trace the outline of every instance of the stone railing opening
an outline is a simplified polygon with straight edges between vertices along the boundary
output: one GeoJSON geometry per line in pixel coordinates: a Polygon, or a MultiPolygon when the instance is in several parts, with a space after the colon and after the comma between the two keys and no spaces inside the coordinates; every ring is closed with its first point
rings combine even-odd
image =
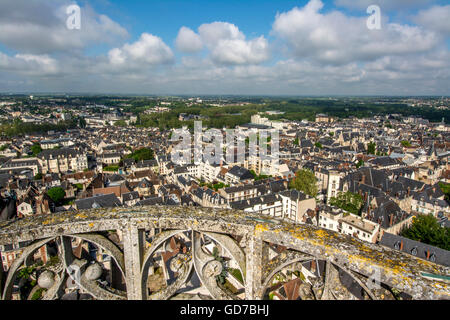
{"type": "Polygon", "coordinates": [[[14,261],[2,274],[2,299],[225,299],[320,300],[360,299],[446,299],[450,298],[448,282],[449,269],[420,259],[350,237],[308,225],[294,225],[276,220],[268,220],[255,215],[234,211],[199,208],[163,207],[153,206],[130,210],[123,208],[61,213],[2,223],[0,227],[0,244],[3,250],[15,255],[14,261]]]}

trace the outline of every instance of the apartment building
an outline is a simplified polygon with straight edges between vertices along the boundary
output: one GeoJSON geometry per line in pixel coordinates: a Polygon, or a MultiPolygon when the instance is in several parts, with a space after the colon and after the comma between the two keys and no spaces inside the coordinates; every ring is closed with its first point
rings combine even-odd
{"type": "Polygon", "coordinates": [[[83,171],[88,168],[88,161],[86,153],[78,150],[66,148],[50,150],[45,150],[40,153],[37,157],[39,162],[42,169],[42,174],[53,173],[65,173],[70,171],[75,172],[83,171]]]}

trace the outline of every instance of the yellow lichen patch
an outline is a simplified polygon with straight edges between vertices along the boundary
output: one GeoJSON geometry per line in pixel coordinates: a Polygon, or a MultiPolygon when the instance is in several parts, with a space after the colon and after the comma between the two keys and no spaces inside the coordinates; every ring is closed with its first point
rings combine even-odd
{"type": "Polygon", "coordinates": [[[91,228],[95,227],[94,226],[94,223],[90,223],[89,226],[91,228]]]}
{"type": "Polygon", "coordinates": [[[88,217],[86,214],[80,213],[75,216],[77,218],[84,219],[88,217]]]}
{"type": "Polygon", "coordinates": [[[269,231],[269,228],[266,226],[261,224],[257,224],[255,227],[255,234],[259,234],[263,232],[269,231]]]}
{"type": "Polygon", "coordinates": [[[326,230],[321,229],[319,230],[318,230],[315,232],[318,237],[323,238],[327,237],[329,235],[328,232],[324,231],[326,230]]]}

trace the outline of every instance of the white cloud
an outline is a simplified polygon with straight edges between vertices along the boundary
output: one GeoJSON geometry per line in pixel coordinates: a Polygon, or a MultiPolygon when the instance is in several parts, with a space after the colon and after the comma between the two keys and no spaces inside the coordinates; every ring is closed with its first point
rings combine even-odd
{"type": "Polygon", "coordinates": [[[419,27],[389,23],[384,19],[381,30],[369,30],[366,25],[367,18],[349,17],[338,11],[334,11],[325,14],[319,13],[324,4],[319,0],[311,0],[304,8],[295,8],[287,12],[278,14],[273,25],[273,33],[285,40],[292,55],[300,59],[311,58],[324,63],[339,64],[344,64],[355,61],[370,61],[386,55],[400,55],[426,51],[431,49],[439,43],[439,37],[432,32],[425,31],[419,27]]]}
{"type": "Polygon", "coordinates": [[[126,64],[129,66],[133,65],[137,66],[141,64],[155,65],[173,62],[174,56],[171,49],[158,37],[144,32],[139,39],[139,40],[131,44],[126,44],[121,48],[115,48],[109,51],[109,60],[112,65],[119,66],[126,64]]]}
{"type": "Polygon", "coordinates": [[[85,16],[93,22],[82,21],[82,32],[66,30],[65,25],[65,12],[57,9],[69,1],[63,0],[0,0],[0,27],[9,26],[11,34],[0,33],[0,43],[21,53],[0,54],[0,83],[3,91],[58,91],[135,93],[224,94],[426,94],[447,94],[450,87],[450,55],[445,38],[449,19],[442,18],[441,10],[445,14],[448,6],[420,11],[413,19],[419,26],[389,22],[384,15],[381,30],[367,30],[364,3],[363,12],[355,18],[339,10],[323,13],[323,2],[312,0],[305,6],[276,15],[272,30],[274,40],[270,43],[265,36],[247,37],[236,25],[225,22],[204,23],[197,30],[181,27],[174,44],[181,53],[195,53],[206,49],[207,55],[181,55],[180,63],[170,63],[175,61],[173,51],[156,35],[143,33],[139,39],[128,43],[112,44],[105,54],[87,56],[81,50],[99,42],[113,41],[127,33],[120,25],[88,8],[85,16]],[[266,63],[270,58],[270,52],[281,47],[276,63],[266,63]]]}
{"type": "Polygon", "coordinates": [[[201,51],[203,47],[203,43],[201,38],[199,35],[189,28],[182,26],[184,27],[180,28],[179,32],[176,39],[176,48],[182,52],[189,53],[193,53],[201,51]]]}
{"type": "Polygon", "coordinates": [[[371,5],[376,5],[380,6],[381,10],[391,10],[404,9],[402,10],[425,6],[433,2],[435,0],[374,0],[335,0],[334,2],[336,6],[338,6],[353,9],[365,10],[371,5]]]}
{"type": "Polygon", "coordinates": [[[205,45],[210,51],[212,60],[219,64],[230,65],[253,64],[257,64],[268,60],[270,56],[269,46],[268,42],[263,36],[247,41],[245,36],[236,25],[225,22],[214,22],[207,24],[203,24],[198,28],[199,34],[205,45]]]}
{"type": "Polygon", "coordinates": [[[428,29],[441,33],[447,36],[450,36],[450,4],[445,6],[434,6],[426,10],[419,11],[417,15],[413,20],[418,24],[423,26],[428,29]]]}
{"type": "Polygon", "coordinates": [[[213,60],[222,64],[257,64],[267,60],[269,57],[268,42],[262,35],[261,37],[248,41],[237,39],[220,40],[212,50],[211,55],[213,60]]]}
{"type": "Polygon", "coordinates": [[[0,42],[11,49],[26,53],[39,54],[47,54],[55,52],[69,52],[75,49],[83,49],[92,44],[105,43],[113,43],[128,36],[128,32],[118,24],[105,15],[96,13],[90,6],[81,7],[81,30],[69,30],[66,25],[67,18],[66,7],[73,2],[66,0],[1,0],[0,5],[0,42]]]}
{"type": "Polygon", "coordinates": [[[203,24],[198,28],[200,36],[209,47],[214,47],[220,42],[224,40],[244,40],[245,36],[238,28],[238,27],[233,24],[225,22],[212,22],[214,23],[203,24]]]}
{"type": "Polygon", "coordinates": [[[32,76],[44,76],[55,75],[59,74],[60,70],[58,61],[46,55],[17,54],[12,57],[0,52],[0,68],[5,71],[13,72],[25,75],[32,76]]]}

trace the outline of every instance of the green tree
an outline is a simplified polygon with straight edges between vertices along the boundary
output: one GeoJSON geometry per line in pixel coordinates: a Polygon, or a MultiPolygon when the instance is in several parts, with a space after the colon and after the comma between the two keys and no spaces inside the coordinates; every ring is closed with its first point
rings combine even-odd
{"type": "Polygon", "coordinates": [[[364,164],[365,164],[363,160],[360,159],[356,165],[357,168],[361,168],[359,167],[364,166],[364,164]]]}
{"type": "Polygon", "coordinates": [[[79,183],[78,183],[74,185],[78,190],[83,190],[83,184],[79,183]]]}
{"type": "Polygon", "coordinates": [[[115,165],[110,165],[105,167],[104,166],[103,171],[107,171],[114,172],[119,170],[119,166],[115,165]]]}
{"type": "Polygon", "coordinates": [[[81,117],[79,118],[78,119],[78,124],[80,128],[86,128],[87,123],[85,119],[81,117]]]}
{"type": "Polygon", "coordinates": [[[302,169],[296,172],[296,176],[291,182],[290,187],[303,192],[308,195],[312,197],[316,197],[318,193],[317,182],[317,180],[313,172],[309,170],[305,169],[302,169]]]}
{"type": "Polygon", "coordinates": [[[153,160],[154,158],[154,151],[148,148],[141,148],[126,156],[125,158],[134,158],[136,162],[137,161],[148,160],[153,160]]]}
{"type": "Polygon", "coordinates": [[[127,124],[125,120],[118,120],[114,122],[114,126],[125,127],[127,126],[127,124]]]}
{"type": "Polygon", "coordinates": [[[38,173],[34,176],[34,180],[38,180],[42,179],[43,176],[42,173],[38,173]]]}
{"type": "Polygon", "coordinates": [[[363,205],[363,198],[358,194],[350,192],[341,192],[336,196],[338,197],[331,197],[329,203],[332,205],[340,208],[351,213],[359,215],[361,209],[363,205]]]}
{"type": "Polygon", "coordinates": [[[410,142],[406,140],[402,140],[401,142],[402,146],[407,147],[411,147],[411,146],[410,142]]]}
{"type": "Polygon", "coordinates": [[[253,176],[255,181],[267,179],[268,178],[272,176],[269,175],[262,175],[264,174],[257,175],[255,171],[254,170],[250,170],[250,172],[253,176]]]}
{"type": "Polygon", "coordinates": [[[299,138],[298,137],[296,138],[295,139],[294,141],[293,144],[298,146],[299,144],[299,138]]]}
{"type": "Polygon", "coordinates": [[[317,148],[322,149],[323,147],[323,146],[320,142],[316,142],[315,145],[317,148]]]}
{"type": "Polygon", "coordinates": [[[48,196],[56,203],[59,203],[65,196],[65,190],[60,187],[53,187],[47,191],[48,196]]]}
{"type": "Polygon", "coordinates": [[[367,153],[370,154],[375,154],[376,150],[376,144],[374,142],[370,142],[368,145],[367,149],[367,153]]]}
{"type": "Polygon", "coordinates": [[[450,203],[450,184],[442,183],[444,182],[439,182],[439,186],[441,190],[445,195],[445,197],[446,201],[450,203]]]}
{"type": "Polygon", "coordinates": [[[40,145],[41,144],[34,144],[31,148],[32,153],[33,151],[33,156],[35,156],[39,154],[41,151],[42,153],[42,149],[40,145]]]}
{"type": "Polygon", "coordinates": [[[431,215],[420,215],[413,218],[413,222],[410,228],[404,229],[401,233],[402,236],[407,238],[425,243],[434,246],[447,250],[450,250],[450,228],[442,227],[439,224],[437,220],[434,216],[430,214],[431,215]]]}

